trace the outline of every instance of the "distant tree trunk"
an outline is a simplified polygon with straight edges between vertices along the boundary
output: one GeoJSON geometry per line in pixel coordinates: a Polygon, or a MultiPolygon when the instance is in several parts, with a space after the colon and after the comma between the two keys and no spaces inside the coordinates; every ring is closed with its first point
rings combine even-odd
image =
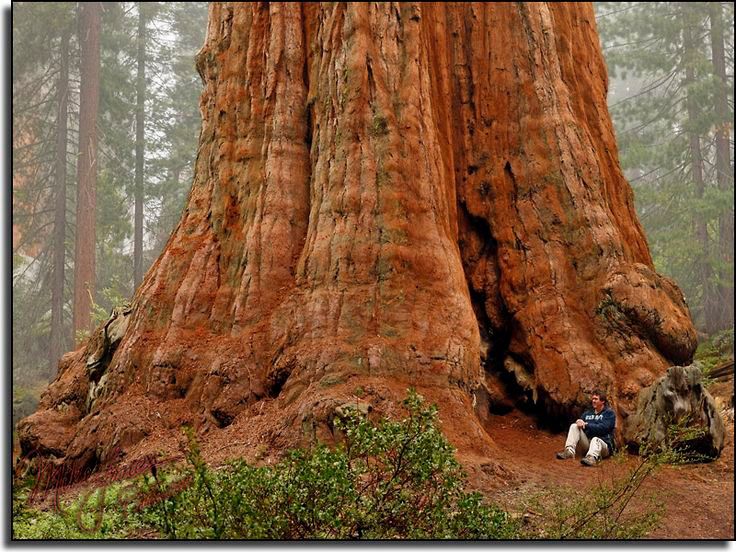
{"type": "Polygon", "coordinates": [[[101,2],[83,2],[80,6],[81,25],[79,38],[81,50],[79,143],[79,154],[77,162],[78,183],[77,190],[74,289],[74,331],[91,330],[91,303],[95,287],[95,236],[97,157],[97,137],[96,128],[99,98],[99,76],[100,64],[99,39],[101,24],[101,2]]]}
{"type": "MultiPolygon", "coordinates": [[[[156,235],[156,250],[159,254],[163,249],[170,237],[171,231],[170,225],[165,225],[163,229],[160,228],[156,235]]],[[[182,165],[176,165],[170,168],[171,186],[171,190],[179,190],[181,177],[182,165]]],[[[167,215],[173,211],[171,205],[179,201],[176,196],[165,196],[163,198],[161,211],[163,216],[167,215]]]]}
{"type": "Polygon", "coordinates": [[[145,92],[146,88],[145,75],[145,60],[146,24],[144,3],[139,1],[138,6],[139,13],[137,43],[137,78],[136,82],[137,90],[136,95],[137,99],[136,114],[136,139],[135,150],[136,154],[135,179],[134,249],[134,288],[138,289],[143,277],[143,223],[144,179],[144,159],[145,137],[144,131],[145,117],[145,92]]]}
{"type": "Polygon", "coordinates": [[[69,80],[68,76],[69,32],[66,28],[62,33],[60,45],[60,67],[57,88],[57,121],[55,174],[54,245],[54,254],[52,288],[51,343],[49,373],[52,380],[56,374],[58,363],[64,348],[64,330],[63,317],[64,295],[65,245],[66,219],[66,191],[68,127],[67,129],[69,80]]]}
{"type": "Polygon", "coordinates": [[[719,218],[719,244],[720,262],[724,268],[719,269],[718,296],[721,307],[721,314],[718,330],[734,327],[734,276],[733,272],[734,254],[734,213],[732,205],[734,184],[733,175],[733,168],[730,157],[730,135],[733,123],[733,116],[728,107],[727,92],[728,88],[725,61],[722,7],[719,2],[709,2],[711,27],[712,61],[715,75],[718,77],[715,95],[715,108],[717,117],[716,142],[716,166],[718,186],[725,197],[731,196],[731,200],[721,211],[719,218]]]}
{"type": "Polygon", "coordinates": [[[642,387],[650,384],[672,364],[690,363],[697,342],[683,296],[674,283],[656,274],[634,207],[632,190],[622,176],[606,100],[607,78],[591,5],[575,3],[339,3],[211,3],[207,40],[196,61],[205,85],[201,105],[203,120],[193,185],[179,224],[136,293],[130,314],[120,314],[79,349],[47,394],[41,411],[20,423],[21,447],[63,451],[67,460],[89,465],[109,458],[115,446],[174,434],[183,422],[214,433],[227,426],[239,440],[284,449],[316,439],[330,439],[335,408],[360,397],[379,413],[392,414],[411,385],[437,405],[450,440],[464,452],[488,459],[497,449],[483,426],[504,402],[529,405],[549,425],[563,426],[587,404],[595,387],[608,391],[624,428],[642,387]],[[50,422],[61,428],[51,436],[41,428],[50,422]],[[53,405],[77,397],[64,411],[53,405]]]}
{"type": "MultiPolygon", "coordinates": [[[[702,201],[705,191],[705,182],[703,172],[703,159],[700,138],[696,128],[699,111],[696,99],[690,87],[696,82],[695,63],[697,56],[696,48],[692,36],[692,7],[683,6],[683,57],[685,65],[685,78],[683,84],[686,90],[687,130],[691,160],[691,176],[693,181],[696,200],[702,201]]],[[[718,322],[719,307],[713,283],[713,276],[710,255],[710,243],[707,227],[707,221],[702,213],[696,212],[693,223],[696,241],[699,245],[700,249],[698,253],[696,265],[702,285],[702,300],[705,332],[709,334],[716,330],[718,322]]]]}

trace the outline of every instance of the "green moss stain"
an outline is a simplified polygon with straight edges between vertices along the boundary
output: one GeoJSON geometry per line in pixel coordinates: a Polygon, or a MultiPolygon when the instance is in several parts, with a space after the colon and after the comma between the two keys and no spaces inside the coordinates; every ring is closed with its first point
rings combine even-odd
{"type": "Polygon", "coordinates": [[[385,117],[378,114],[375,114],[372,119],[371,123],[368,129],[369,135],[375,138],[383,137],[388,134],[388,123],[385,117]]]}
{"type": "Polygon", "coordinates": [[[385,258],[380,258],[377,263],[376,268],[377,276],[379,283],[389,278],[392,271],[391,263],[385,258]]]}

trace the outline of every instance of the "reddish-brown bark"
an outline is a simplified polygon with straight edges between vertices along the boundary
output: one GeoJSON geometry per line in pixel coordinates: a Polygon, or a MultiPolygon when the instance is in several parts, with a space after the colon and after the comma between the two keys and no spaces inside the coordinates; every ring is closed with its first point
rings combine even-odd
{"type": "MultiPolygon", "coordinates": [[[[728,105],[728,91],[724,43],[723,18],[723,9],[719,2],[709,2],[709,12],[711,25],[710,30],[713,69],[717,84],[714,95],[717,124],[715,139],[716,145],[716,177],[719,189],[724,195],[733,194],[734,180],[731,158],[729,130],[734,120],[728,105]]],[[[722,209],[719,218],[719,252],[723,268],[719,269],[718,296],[720,303],[720,317],[717,329],[733,328],[734,323],[734,299],[733,270],[727,267],[733,267],[734,253],[734,213],[732,207],[722,209]]]]}
{"type": "Polygon", "coordinates": [[[41,411],[20,423],[23,449],[57,450],[78,462],[104,461],[110,450],[167,434],[186,421],[206,430],[229,425],[280,448],[327,436],[333,407],[361,395],[379,411],[387,413],[410,385],[440,404],[443,423],[453,442],[465,452],[492,457],[494,445],[477,420],[491,408],[527,397],[555,424],[585,403],[594,386],[608,390],[624,423],[638,391],[672,364],[690,360],[696,342],[687,307],[677,286],[656,274],[621,170],[605,99],[607,78],[590,5],[576,4],[231,4],[212,3],[206,43],[196,61],[206,86],[201,101],[203,124],[192,192],[179,225],[135,296],[131,314],[118,316],[83,349],[65,356],[61,373],[42,399],[41,411]],[[41,424],[55,420],[65,428],[73,417],[77,432],[48,436],[41,424]],[[275,421],[263,431],[260,415],[275,421]]]}
{"type": "Polygon", "coordinates": [[[84,2],[80,8],[80,35],[81,55],[80,70],[79,153],[77,161],[78,184],[77,189],[74,276],[73,325],[75,333],[80,330],[92,330],[91,307],[95,286],[96,185],[97,173],[97,118],[99,99],[99,83],[100,59],[99,46],[102,8],[100,2],[84,2]]]}

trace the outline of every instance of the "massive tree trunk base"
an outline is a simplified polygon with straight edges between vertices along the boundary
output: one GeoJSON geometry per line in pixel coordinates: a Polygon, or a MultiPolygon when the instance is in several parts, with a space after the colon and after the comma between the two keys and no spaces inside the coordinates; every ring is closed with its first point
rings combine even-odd
{"type": "Polygon", "coordinates": [[[673,364],[689,364],[697,342],[686,303],[676,284],[656,274],[620,167],[606,102],[606,74],[589,4],[247,4],[212,3],[207,41],[197,60],[205,86],[201,104],[203,119],[194,183],[182,220],[136,294],[131,311],[117,312],[82,349],[64,356],[60,375],[44,395],[38,412],[20,423],[21,447],[90,465],[110,460],[114,450],[175,442],[180,424],[194,425],[203,436],[232,434],[233,440],[280,450],[331,438],[330,425],[335,407],[359,399],[373,406],[372,416],[395,415],[410,385],[439,406],[444,430],[462,454],[493,459],[495,446],[481,426],[488,414],[524,404],[538,413],[541,425],[562,426],[585,405],[594,387],[607,391],[623,425],[635,406],[637,393],[673,364]]]}
{"type": "MultiPolygon", "coordinates": [[[[385,416],[396,418],[404,415],[401,403],[410,387],[416,389],[429,402],[440,405],[442,430],[464,456],[479,457],[486,463],[493,460],[495,446],[483,428],[487,407],[459,382],[440,377],[433,382],[419,379],[419,372],[403,377],[389,372],[388,367],[362,370],[323,371],[322,377],[310,383],[299,377],[289,378],[289,384],[249,388],[227,378],[239,376],[234,370],[219,370],[215,386],[194,382],[186,389],[159,379],[155,392],[139,381],[128,386],[118,399],[86,414],[78,405],[92,401],[96,391],[105,388],[105,379],[98,387],[74,368],[97,356],[94,350],[82,348],[63,357],[61,374],[44,395],[38,412],[23,421],[20,427],[23,452],[27,455],[50,455],[84,468],[119,460],[120,449],[138,457],[152,452],[177,453],[183,426],[196,427],[206,453],[226,449],[223,459],[238,454],[246,456],[276,454],[295,447],[309,448],[317,442],[334,444],[339,437],[334,430],[335,411],[346,405],[370,408],[369,417],[376,419],[385,416]],[[202,402],[209,402],[210,408],[202,410],[202,402]]],[[[199,380],[195,365],[180,370],[177,374],[199,380]]],[[[195,362],[200,357],[195,354],[190,357],[195,362]]]]}

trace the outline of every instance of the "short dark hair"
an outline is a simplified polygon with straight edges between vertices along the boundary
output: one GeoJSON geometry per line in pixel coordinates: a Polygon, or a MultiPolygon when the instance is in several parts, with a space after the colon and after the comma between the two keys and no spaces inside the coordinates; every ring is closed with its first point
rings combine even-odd
{"type": "Polygon", "coordinates": [[[608,404],[608,402],[607,397],[605,393],[597,389],[592,392],[591,396],[596,395],[598,396],[601,401],[607,404],[608,404]]]}

